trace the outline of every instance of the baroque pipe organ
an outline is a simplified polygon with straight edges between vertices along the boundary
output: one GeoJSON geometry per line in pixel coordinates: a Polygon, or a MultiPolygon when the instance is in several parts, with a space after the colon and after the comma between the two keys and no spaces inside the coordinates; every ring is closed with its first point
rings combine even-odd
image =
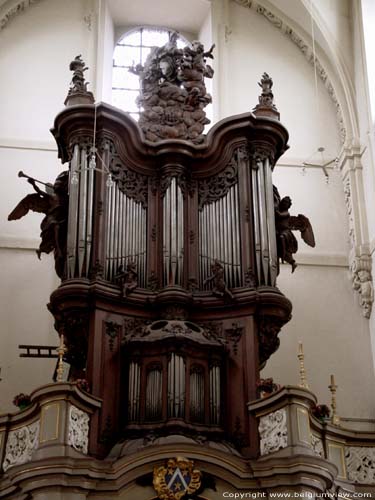
{"type": "Polygon", "coordinates": [[[150,432],[199,432],[212,439],[225,438],[252,454],[257,452],[256,430],[246,412],[246,403],[255,398],[259,368],[278,347],[278,331],[290,317],[291,304],[275,287],[277,260],[272,169],[277,159],[285,150],[288,136],[284,127],[273,117],[248,113],[224,120],[210,130],[205,143],[197,145],[181,140],[167,140],[154,143],[143,140],[136,124],[119,110],[102,103],[67,107],[56,117],[54,131],[62,162],[69,162],[70,182],[66,271],[60,287],[53,293],[49,307],[56,319],[57,330],[64,335],[73,374],[89,378],[94,395],[104,398],[102,409],[92,430],[92,453],[105,454],[118,438],[134,439],[150,432]],[[92,149],[97,147],[98,168],[90,168],[92,149]],[[96,119],[95,145],[89,133],[94,128],[96,119]]]}

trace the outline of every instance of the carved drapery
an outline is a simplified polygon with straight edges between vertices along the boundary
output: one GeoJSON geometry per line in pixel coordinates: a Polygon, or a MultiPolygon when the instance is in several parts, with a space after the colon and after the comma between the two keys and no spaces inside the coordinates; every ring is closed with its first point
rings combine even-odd
{"type": "Polygon", "coordinates": [[[261,455],[266,455],[286,447],[288,442],[287,417],[286,409],[283,408],[260,418],[258,430],[259,430],[260,442],[260,451],[261,455]]]}
{"type": "Polygon", "coordinates": [[[31,460],[33,452],[38,448],[39,442],[40,423],[39,420],[30,424],[9,432],[9,433],[6,445],[5,456],[3,463],[3,467],[4,471],[8,470],[10,467],[23,464],[31,460]]]}
{"type": "Polygon", "coordinates": [[[360,484],[375,484],[375,447],[347,447],[345,450],[345,458],[348,480],[360,484]]]}
{"type": "Polygon", "coordinates": [[[90,418],[89,415],[85,412],[70,404],[69,411],[68,441],[68,444],[78,451],[87,455],[88,449],[89,425],[90,418]]]}

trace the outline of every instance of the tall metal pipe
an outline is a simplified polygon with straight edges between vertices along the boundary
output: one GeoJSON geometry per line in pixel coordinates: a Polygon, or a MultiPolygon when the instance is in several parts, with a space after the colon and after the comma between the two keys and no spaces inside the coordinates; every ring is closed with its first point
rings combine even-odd
{"type": "MultiPolygon", "coordinates": [[[[78,204],[79,184],[75,184],[71,182],[69,189],[69,201],[68,224],[67,247],[67,275],[69,279],[75,276],[77,245],[77,231],[78,209],[78,204]]],[[[72,159],[70,165],[70,179],[79,175],[77,172],[79,168],[79,145],[75,144],[74,146],[72,159]]]]}

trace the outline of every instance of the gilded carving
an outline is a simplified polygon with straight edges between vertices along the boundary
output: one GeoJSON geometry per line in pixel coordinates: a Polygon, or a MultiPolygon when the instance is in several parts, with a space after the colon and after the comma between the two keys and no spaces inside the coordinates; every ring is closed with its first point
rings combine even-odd
{"type": "Polygon", "coordinates": [[[287,424],[287,417],[286,408],[281,409],[260,418],[258,430],[259,430],[260,442],[260,451],[261,455],[266,455],[270,453],[275,452],[287,446],[288,435],[287,424]]]}
{"type": "Polygon", "coordinates": [[[13,466],[23,464],[31,460],[33,452],[38,448],[39,442],[40,423],[39,420],[30,424],[9,432],[6,445],[5,456],[3,466],[4,471],[13,466]]]}
{"type": "Polygon", "coordinates": [[[153,477],[153,484],[154,488],[157,493],[160,500],[179,500],[186,495],[192,495],[201,487],[201,472],[194,467],[194,462],[182,457],[176,457],[178,458],[169,459],[166,465],[157,467],[154,468],[153,477]]]}
{"type": "Polygon", "coordinates": [[[71,446],[76,450],[85,454],[87,454],[88,450],[89,424],[89,415],[85,412],[70,404],[69,411],[68,443],[71,446]]]}
{"type": "Polygon", "coordinates": [[[350,481],[361,484],[375,484],[375,447],[347,447],[345,450],[345,457],[348,479],[350,481]]]}

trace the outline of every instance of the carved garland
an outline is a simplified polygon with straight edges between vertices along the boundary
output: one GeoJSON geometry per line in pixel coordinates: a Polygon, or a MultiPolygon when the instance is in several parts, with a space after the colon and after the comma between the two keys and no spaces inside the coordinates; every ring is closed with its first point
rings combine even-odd
{"type": "MultiPolygon", "coordinates": [[[[283,20],[278,17],[269,10],[252,0],[235,0],[236,3],[242,6],[253,10],[257,13],[261,15],[275,27],[287,36],[300,50],[310,64],[314,65],[314,55],[312,50],[304,39],[298,34],[283,20]]],[[[317,73],[327,90],[335,107],[339,129],[340,140],[342,144],[344,143],[347,135],[341,108],[333,86],[329,79],[326,71],[316,56],[315,58],[315,62],[317,73]]]]}

